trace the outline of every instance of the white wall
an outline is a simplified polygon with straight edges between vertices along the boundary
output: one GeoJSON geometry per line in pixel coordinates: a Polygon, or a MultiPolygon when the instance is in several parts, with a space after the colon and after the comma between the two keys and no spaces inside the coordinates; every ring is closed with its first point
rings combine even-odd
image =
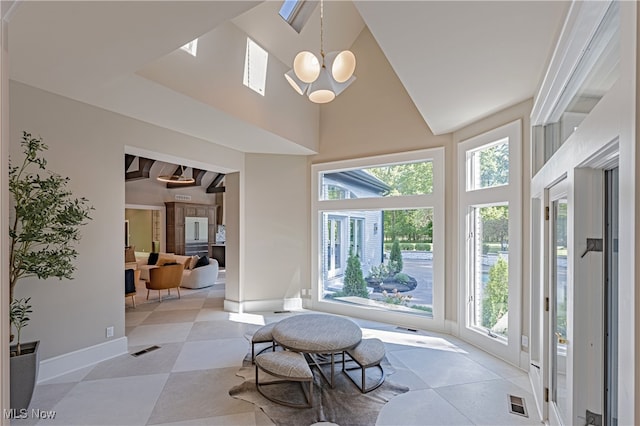
{"type": "Polygon", "coordinates": [[[244,276],[240,284],[244,291],[242,301],[282,301],[286,299],[299,298],[301,286],[307,287],[310,272],[309,267],[309,168],[307,157],[260,154],[247,154],[245,168],[245,192],[242,198],[245,214],[241,242],[244,249],[244,276]]]}
{"type": "Polygon", "coordinates": [[[198,38],[198,54],[195,58],[183,51],[177,50],[155,61],[139,70],[137,74],[142,76],[214,107],[246,122],[294,142],[304,148],[310,153],[318,150],[319,107],[296,93],[285,80],[284,74],[291,68],[281,62],[273,55],[269,55],[264,97],[243,85],[243,75],[247,35],[232,23],[227,22],[198,38]]]}
{"type": "Polygon", "coordinates": [[[124,336],[123,264],[122,235],[125,201],[124,170],[124,151],[139,155],[158,153],[155,158],[166,161],[178,158],[185,159],[185,163],[203,168],[231,170],[241,170],[244,161],[242,153],[116,114],[15,82],[11,82],[10,91],[11,120],[10,125],[11,138],[10,155],[14,158],[20,158],[19,143],[23,130],[42,136],[49,149],[46,154],[51,169],[71,179],[70,189],[78,196],[86,196],[95,208],[92,221],[82,229],[82,238],[78,247],[77,270],[72,281],[26,279],[18,284],[16,297],[31,296],[34,309],[31,323],[24,331],[24,340],[41,339],[42,360],[105,342],[105,326],[115,326],[115,340],[124,336]]]}
{"type": "Polygon", "coordinates": [[[86,197],[94,207],[89,224],[81,229],[82,239],[78,246],[79,255],[75,263],[77,270],[72,281],[52,279],[42,281],[35,278],[21,280],[16,287],[15,297],[30,296],[34,311],[30,325],[24,329],[24,341],[40,339],[41,360],[107,341],[104,327],[115,326],[115,338],[124,336],[123,269],[122,238],[113,238],[114,234],[120,236],[124,221],[123,146],[115,130],[124,128],[104,121],[104,112],[33,88],[12,82],[10,87],[11,135],[10,156],[17,161],[22,158],[19,144],[23,130],[42,137],[49,148],[45,155],[50,169],[71,179],[69,188],[77,197],[86,197]]]}
{"type": "Polygon", "coordinates": [[[366,26],[351,48],[356,56],[358,63],[356,71],[357,80],[331,103],[321,106],[320,139],[320,151],[313,159],[313,163],[317,163],[444,146],[451,144],[451,134],[434,136],[401,83],[366,26]]]}
{"type": "MultiPolygon", "coordinates": [[[[0,212],[0,227],[4,230],[9,228],[9,219],[7,214],[9,197],[8,186],[8,168],[9,142],[10,138],[8,105],[9,95],[9,71],[7,25],[5,18],[15,2],[0,2],[0,9],[0,146],[0,212]]],[[[8,310],[9,304],[9,275],[3,272],[0,276],[0,354],[9,354],[9,314],[8,310]]],[[[4,410],[10,407],[9,402],[9,380],[0,380],[0,409],[4,410]]],[[[0,235],[0,261],[2,265],[9,265],[8,235],[3,232],[0,235]]],[[[8,378],[9,370],[9,357],[2,355],[0,359],[0,375],[8,378]]],[[[1,419],[0,424],[9,424],[9,420],[1,419]]]]}

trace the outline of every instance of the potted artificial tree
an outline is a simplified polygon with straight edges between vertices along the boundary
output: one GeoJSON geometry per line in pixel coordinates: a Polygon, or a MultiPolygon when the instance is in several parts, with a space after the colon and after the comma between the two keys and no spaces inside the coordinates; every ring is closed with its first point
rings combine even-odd
{"type": "MultiPolygon", "coordinates": [[[[27,409],[36,383],[39,359],[37,342],[21,343],[21,330],[29,323],[29,316],[32,312],[29,298],[14,299],[14,289],[21,278],[32,277],[46,279],[52,277],[71,279],[75,268],[73,262],[78,254],[74,247],[80,238],[79,227],[91,219],[89,213],[93,209],[85,198],[74,198],[67,186],[70,179],[46,170],[47,161],[41,154],[48,148],[40,138],[35,138],[24,131],[21,143],[24,155],[23,161],[17,165],[9,165],[9,191],[11,195],[9,271],[10,295],[10,325],[16,331],[15,344],[11,346],[10,365],[10,406],[15,409],[27,409]]],[[[12,343],[15,337],[11,334],[12,343]]]]}

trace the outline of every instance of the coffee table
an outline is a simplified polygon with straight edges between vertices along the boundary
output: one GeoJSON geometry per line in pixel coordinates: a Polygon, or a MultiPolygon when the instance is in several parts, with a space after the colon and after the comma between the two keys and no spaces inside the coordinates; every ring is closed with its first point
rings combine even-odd
{"type": "Polygon", "coordinates": [[[335,354],[354,347],[362,340],[362,332],[359,326],[349,319],[329,314],[301,314],[280,320],[274,327],[272,333],[274,340],[283,347],[292,351],[308,354],[310,359],[317,368],[323,378],[334,388],[334,378],[335,354]],[[331,371],[331,379],[327,379],[319,364],[316,355],[325,354],[330,355],[331,371]]]}

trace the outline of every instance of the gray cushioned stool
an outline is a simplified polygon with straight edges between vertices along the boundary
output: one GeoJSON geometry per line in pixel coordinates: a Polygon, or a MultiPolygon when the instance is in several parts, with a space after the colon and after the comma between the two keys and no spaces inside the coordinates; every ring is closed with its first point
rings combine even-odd
{"type": "Polygon", "coordinates": [[[313,376],[312,372],[303,354],[291,351],[280,351],[276,352],[268,352],[257,355],[255,359],[255,375],[256,386],[259,393],[271,401],[279,404],[297,408],[308,408],[312,406],[313,376]],[[287,382],[300,382],[306,403],[302,404],[297,404],[267,395],[263,390],[264,386],[287,382]],[[259,369],[281,380],[271,381],[260,383],[259,378],[259,369]],[[305,389],[305,382],[309,384],[308,393],[305,389]]]}
{"type": "MultiPolygon", "coordinates": [[[[254,361],[255,357],[255,344],[264,343],[271,343],[272,351],[275,351],[276,344],[273,338],[272,332],[274,327],[276,323],[271,323],[263,326],[254,332],[251,338],[252,362],[254,361]]],[[[260,351],[260,353],[264,352],[268,348],[265,348],[260,351]]]]}
{"type": "Polygon", "coordinates": [[[342,370],[353,383],[360,388],[362,393],[367,393],[379,387],[384,382],[385,378],[384,370],[380,364],[385,355],[385,345],[380,339],[374,338],[372,339],[363,339],[355,348],[347,350],[343,352],[343,365],[342,370]],[[366,369],[371,367],[377,367],[380,371],[380,379],[370,386],[366,388],[366,369]],[[357,369],[361,370],[361,376],[359,385],[349,372],[357,369]],[[346,368],[347,359],[346,361],[345,354],[349,356],[358,366],[346,368]]]}

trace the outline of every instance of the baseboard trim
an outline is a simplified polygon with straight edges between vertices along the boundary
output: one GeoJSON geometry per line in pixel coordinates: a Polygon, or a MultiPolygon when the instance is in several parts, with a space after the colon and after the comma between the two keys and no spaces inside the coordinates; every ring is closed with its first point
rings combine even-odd
{"type": "Polygon", "coordinates": [[[39,367],[37,384],[60,376],[98,363],[124,354],[128,353],[128,345],[127,336],[116,339],[47,359],[40,362],[39,367]]]}
{"type": "Polygon", "coordinates": [[[457,321],[453,321],[451,320],[445,319],[444,324],[444,328],[445,332],[451,335],[455,336],[459,336],[459,329],[457,321]]]}
{"type": "Polygon", "coordinates": [[[239,302],[228,300],[224,300],[224,309],[227,311],[240,313],[247,312],[275,311],[288,310],[302,310],[303,302],[301,298],[297,297],[297,298],[276,299],[264,300],[256,300],[239,302]]]}

